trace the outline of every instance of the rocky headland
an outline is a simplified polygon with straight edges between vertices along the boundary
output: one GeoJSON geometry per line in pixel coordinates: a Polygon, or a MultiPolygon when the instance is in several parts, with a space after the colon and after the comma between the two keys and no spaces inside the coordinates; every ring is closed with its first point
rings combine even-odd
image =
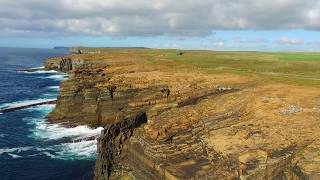
{"type": "MultiPolygon", "coordinates": [[[[67,125],[88,125],[92,127],[105,127],[98,140],[98,155],[95,167],[95,179],[237,179],[320,179],[320,92],[318,88],[279,83],[264,82],[260,77],[254,75],[250,76],[233,73],[205,73],[182,61],[175,61],[163,51],[146,49],[112,49],[96,53],[83,53],[48,59],[45,64],[46,69],[67,72],[70,78],[62,83],[56,107],[48,116],[48,121],[63,123],[67,125]]],[[[186,53],[175,56],[197,56],[196,52],[186,53]]],[[[72,49],[74,53],[82,50],[72,49]]]]}

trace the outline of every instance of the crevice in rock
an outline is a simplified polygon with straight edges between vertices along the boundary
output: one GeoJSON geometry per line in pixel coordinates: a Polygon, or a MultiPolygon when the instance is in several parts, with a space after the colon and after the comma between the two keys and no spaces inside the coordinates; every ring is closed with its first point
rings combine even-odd
{"type": "Polygon", "coordinates": [[[114,166],[118,164],[121,158],[122,152],[124,147],[124,143],[132,136],[135,129],[139,127],[143,124],[147,123],[147,118],[146,113],[142,112],[131,118],[124,119],[124,120],[118,123],[106,126],[98,140],[99,141],[98,146],[99,156],[96,162],[95,175],[95,179],[103,178],[106,174],[109,178],[114,166]]]}
{"type": "Polygon", "coordinates": [[[239,89],[227,88],[218,88],[214,90],[205,94],[198,96],[191,97],[188,99],[184,101],[180,102],[179,102],[177,107],[181,107],[193,105],[197,104],[198,102],[210,96],[226,94],[227,93],[231,93],[239,91],[239,89]]]}

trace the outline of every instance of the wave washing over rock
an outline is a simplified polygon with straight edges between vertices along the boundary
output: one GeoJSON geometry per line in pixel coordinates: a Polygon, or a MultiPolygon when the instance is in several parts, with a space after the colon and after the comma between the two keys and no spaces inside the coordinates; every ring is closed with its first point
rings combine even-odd
{"type": "MultiPolygon", "coordinates": [[[[33,71],[21,71],[21,72],[29,74],[57,74],[57,71],[53,70],[48,70],[50,71],[44,70],[37,70],[33,71]]],[[[42,68],[44,67],[40,67],[38,68],[42,68]]]]}
{"type": "MultiPolygon", "coordinates": [[[[48,149],[42,149],[44,154],[52,158],[69,159],[95,159],[97,150],[97,139],[103,129],[100,127],[93,129],[86,126],[66,127],[60,124],[51,124],[47,122],[45,118],[37,118],[39,119],[31,118],[25,118],[24,120],[30,124],[36,125],[33,131],[32,137],[46,141],[56,141],[60,143],[49,147],[50,152],[45,151],[48,149]]],[[[51,111],[52,111],[55,105],[46,105],[28,109],[31,111],[38,111],[45,115],[51,111]]]]}
{"type": "MultiPolygon", "coordinates": [[[[55,105],[51,104],[46,105],[42,105],[27,108],[26,110],[32,112],[36,112],[39,114],[39,118],[29,117],[23,119],[29,124],[34,125],[34,129],[32,129],[32,138],[40,139],[43,141],[54,141],[59,142],[44,148],[31,146],[25,147],[4,148],[0,149],[0,155],[6,154],[13,158],[21,158],[25,156],[30,157],[42,155],[45,155],[51,158],[55,158],[67,160],[72,159],[95,159],[97,152],[97,139],[103,129],[100,127],[93,129],[87,126],[66,127],[60,124],[51,124],[47,122],[45,116],[54,109],[55,105]],[[32,152],[36,151],[36,154],[29,154],[28,151],[32,152]]],[[[2,104],[0,105],[0,109],[10,108],[14,108],[56,100],[51,98],[45,98],[48,97],[55,96],[55,94],[45,93],[43,98],[31,100],[25,100],[2,104]]],[[[64,73],[59,73],[54,70],[49,71],[45,70],[37,70],[44,67],[37,68],[31,68],[31,70],[35,69],[35,71],[27,71],[24,73],[37,74],[51,74],[48,76],[42,78],[51,78],[59,81],[66,80],[68,76],[64,73]]],[[[47,89],[59,89],[59,86],[51,86],[47,89]]],[[[1,138],[5,137],[5,134],[0,134],[1,138]]]]}

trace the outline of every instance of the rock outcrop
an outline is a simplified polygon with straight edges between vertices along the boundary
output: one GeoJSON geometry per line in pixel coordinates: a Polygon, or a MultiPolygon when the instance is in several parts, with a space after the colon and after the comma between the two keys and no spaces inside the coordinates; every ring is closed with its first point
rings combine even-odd
{"type": "Polygon", "coordinates": [[[132,51],[120,50],[108,53],[91,55],[85,54],[49,59],[46,64],[46,69],[53,69],[69,73],[70,78],[61,84],[61,90],[55,110],[47,116],[50,122],[62,122],[68,125],[86,124],[93,127],[100,126],[105,127],[98,142],[98,156],[95,169],[95,179],[116,179],[120,178],[139,179],[320,179],[320,158],[319,95],[318,89],[307,88],[280,84],[265,84],[257,83],[256,79],[232,74],[214,74],[208,75],[200,73],[180,62],[169,61],[149,50],[132,51]],[[299,110],[292,113],[282,113],[281,109],[288,109],[298,106],[299,110]]]}

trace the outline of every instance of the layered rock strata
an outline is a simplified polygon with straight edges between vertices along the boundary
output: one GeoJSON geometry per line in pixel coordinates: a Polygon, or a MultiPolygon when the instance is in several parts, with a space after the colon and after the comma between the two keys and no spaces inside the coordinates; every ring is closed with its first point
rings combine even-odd
{"type": "Polygon", "coordinates": [[[101,126],[105,127],[98,142],[98,155],[95,168],[95,179],[117,179],[121,178],[138,179],[320,179],[320,154],[319,99],[320,91],[316,89],[279,84],[265,84],[257,83],[255,79],[231,74],[218,74],[206,75],[190,69],[186,71],[180,71],[181,67],[189,68],[182,63],[164,60],[160,57],[155,61],[149,58],[151,53],[147,51],[120,51],[97,55],[73,55],[65,57],[49,59],[46,64],[46,69],[53,69],[69,73],[70,78],[61,84],[61,90],[55,110],[47,116],[50,122],[62,122],[68,125],[86,124],[94,127],[101,126]],[[289,111],[292,106],[299,106],[299,111],[289,111]]]}

